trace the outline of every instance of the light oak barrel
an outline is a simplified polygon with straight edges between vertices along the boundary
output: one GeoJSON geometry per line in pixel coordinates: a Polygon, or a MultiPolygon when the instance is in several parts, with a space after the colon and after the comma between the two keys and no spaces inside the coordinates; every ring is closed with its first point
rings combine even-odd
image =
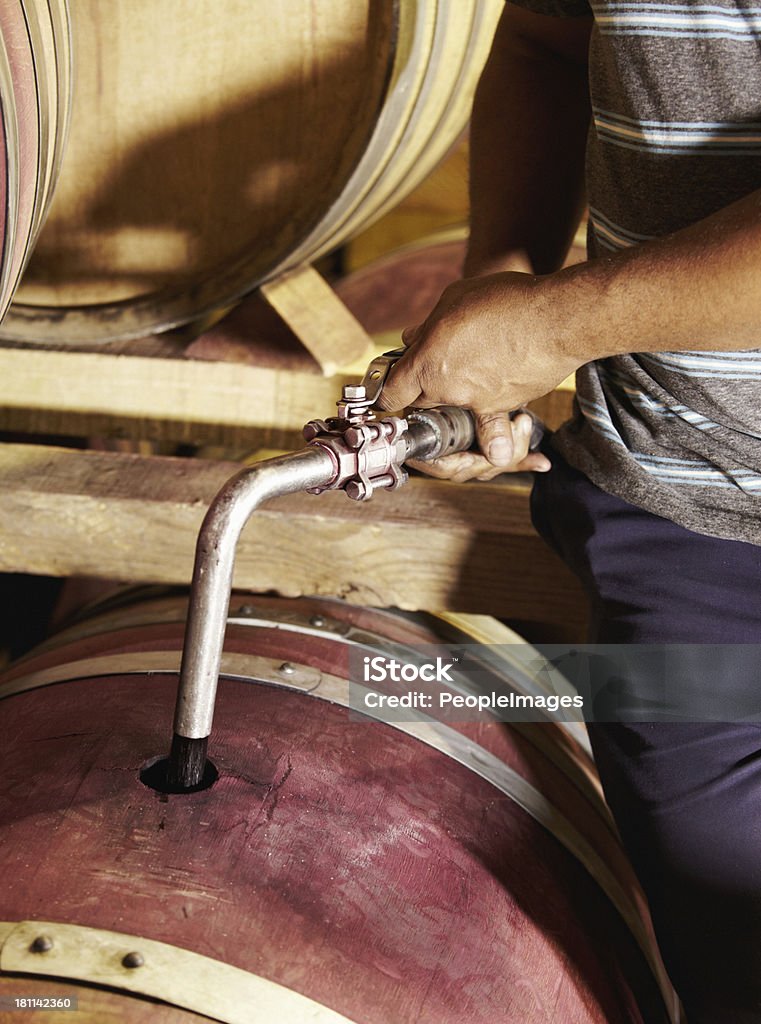
{"type": "Polygon", "coordinates": [[[292,0],[275,5],[239,0],[196,0],[189,19],[185,0],[167,0],[159,6],[147,0],[78,0],[71,8],[76,71],[69,144],[49,216],[1,333],[7,339],[55,343],[94,342],[140,337],[212,315],[264,282],[335,247],[408,192],[453,143],[467,121],[472,96],[502,4],[499,0],[318,0],[308,5],[292,0]]]}
{"type": "MultiPolygon", "coordinates": [[[[441,641],[521,644],[515,635],[482,617],[408,615],[321,599],[233,598],[211,753],[220,777],[210,789],[184,796],[160,795],[139,782],[140,767],[162,752],[169,737],[184,612],[183,598],[163,597],[110,608],[66,631],[8,672],[0,685],[6,739],[0,757],[4,781],[0,825],[0,992],[74,993],[93,1019],[176,1022],[204,1013],[220,1020],[267,1024],[277,1018],[250,992],[266,989],[266,1000],[310,999],[301,1019],[381,1024],[522,1024],[630,1022],[659,1024],[670,1019],[650,965],[652,951],[638,896],[576,731],[549,721],[515,728],[488,721],[383,723],[346,707],[348,650],[398,652],[441,641]],[[52,940],[50,964],[29,948],[40,935],[52,940]],[[162,971],[123,967],[130,952],[162,971]],[[191,975],[210,979],[206,987],[182,982],[191,975]],[[145,1003],[140,994],[169,1004],[145,1003]]],[[[508,649],[497,677],[514,676],[518,689],[535,686],[508,649]]]]}
{"type": "Polygon", "coordinates": [[[0,319],[6,310],[39,234],[61,162],[66,134],[66,121],[70,95],[70,54],[66,0],[10,0],[0,6],[0,114],[2,141],[0,197],[0,319]]]}

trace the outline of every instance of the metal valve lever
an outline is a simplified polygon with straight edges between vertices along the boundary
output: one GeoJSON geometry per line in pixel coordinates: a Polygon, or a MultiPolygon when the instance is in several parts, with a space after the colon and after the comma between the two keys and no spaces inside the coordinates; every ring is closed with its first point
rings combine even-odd
{"type": "Polygon", "coordinates": [[[394,365],[406,352],[406,348],[398,348],[384,353],[374,358],[368,366],[360,386],[365,388],[367,399],[373,407],[377,402],[390,370],[394,365]]]}
{"type": "Polygon", "coordinates": [[[475,438],[474,417],[468,410],[452,407],[410,411],[405,418],[389,417],[378,419],[372,407],[376,403],[389,370],[403,353],[403,348],[373,359],[361,384],[344,386],[336,418],[310,421],[304,429],[308,444],[303,450],[246,468],[228,481],[211,503],[200,530],[196,551],[174,721],[174,734],[167,769],[167,788],[184,793],[199,786],[205,771],[207,742],[211,729],[232,581],[235,553],[242,528],[263,500],[300,491],[318,492],[343,488],[349,496],[360,501],[370,497],[376,488],[398,488],[408,477],[402,467],[408,458],[429,459],[470,448],[475,438]]]}
{"type": "Polygon", "coordinates": [[[346,385],[343,389],[342,399],[338,404],[340,416],[352,417],[368,415],[377,402],[390,370],[394,365],[406,352],[406,348],[399,348],[384,353],[374,358],[369,365],[359,385],[346,385]]]}

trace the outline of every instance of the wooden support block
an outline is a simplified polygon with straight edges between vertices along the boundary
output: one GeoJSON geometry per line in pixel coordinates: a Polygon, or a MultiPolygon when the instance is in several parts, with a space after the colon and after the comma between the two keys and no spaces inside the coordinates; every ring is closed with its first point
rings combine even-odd
{"type": "Polygon", "coordinates": [[[296,335],[319,364],[326,377],[335,374],[340,367],[368,356],[372,347],[372,340],[365,330],[319,273],[311,266],[305,265],[261,285],[260,292],[296,335]]]}
{"type": "MultiPolygon", "coordinates": [[[[240,588],[291,595],[336,595],[358,604],[416,609],[453,609],[531,621],[579,624],[584,615],[584,601],[578,583],[536,535],[528,518],[528,483],[516,477],[507,483],[453,484],[417,477],[396,492],[380,492],[368,503],[354,503],[339,491],[320,495],[298,494],[273,500],[255,514],[244,531],[238,553],[235,582],[240,588]]],[[[0,571],[64,576],[79,574],[130,581],[188,584],[191,575],[195,542],[206,507],[223,483],[240,467],[235,464],[7,444],[0,446],[0,571]]]]}

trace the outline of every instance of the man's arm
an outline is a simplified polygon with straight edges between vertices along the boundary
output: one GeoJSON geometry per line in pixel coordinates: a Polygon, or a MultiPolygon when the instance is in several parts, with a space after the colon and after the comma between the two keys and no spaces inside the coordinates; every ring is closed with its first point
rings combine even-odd
{"type": "MultiPolygon", "coordinates": [[[[559,18],[539,15],[507,3],[476,93],[471,124],[471,163],[470,172],[471,228],[465,275],[478,276],[504,270],[547,273],[561,267],[583,211],[583,161],[589,118],[587,55],[592,18],[559,18]]],[[[511,423],[504,407],[486,410],[476,420],[482,450],[489,449],[491,461],[476,453],[454,455],[420,466],[428,473],[463,481],[472,477],[486,479],[506,470],[548,470],[549,462],[542,454],[527,454],[532,422],[524,414],[511,423]]],[[[486,343],[476,327],[475,353],[486,343]]],[[[484,388],[490,386],[491,373],[483,379],[484,388]]],[[[406,395],[414,386],[403,389],[406,395]]]]}
{"type": "MultiPolygon", "coordinates": [[[[548,392],[578,367],[591,360],[625,352],[671,350],[743,350],[761,346],[761,190],[694,225],[668,236],[566,270],[555,270],[573,219],[573,189],[556,193],[550,171],[542,171],[536,141],[552,133],[555,105],[541,106],[538,97],[551,95],[552,67],[562,55],[546,41],[550,30],[565,31],[570,20],[515,14],[510,10],[500,28],[506,32],[517,17],[521,42],[500,43],[505,52],[539,48],[546,57],[533,72],[533,82],[545,83],[532,96],[549,115],[546,122],[535,109],[527,121],[543,127],[533,138],[524,118],[516,121],[517,140],[532,155],[528,170],[516,151],[508,169],[500,170],[497,151],[486,154],[473,182],[483,181],[483,197],[492,196],[475,216],[478,222],[469,267],[526,269],[528,257],[543,274],[493,273],[452,284],[425,323],[404,333],[410,351],[395,367],[382,398],[388,409],[410,404],[452,403],[471,407],[478,414],[480,443],[490,462],[470,454],[461,459],[477,461],[458,474],[460,479],[505,469],[539,468],[518,444],[503,413],[548,392]],[[490,222],[488,213],[502,191],[508,209],[490,222]],[[543,216],[542,201],[554,206],[551,217],[543,216]],[[539,237],[531,232],[542,221],[539,237]],[[558,217],[564,226],[552,228],[558,217]]],[[[517,87],[514,80],[506,94],[519,109],[528,95],[517,87]]],[[[496,77],[483,93],[494,116],[496,77]]],[[[508,75],[526,74],[531,62],[524,55],[508,75]]],[[[561,165],[560,151],[569,152],[570,138],[563,138],[553,162],[561,165]]],[[[565,55],[565,72],[576,61],[565,55]]],[[[489,76],[500,65],[489,63],[489,76]]],[[[566,81],[566,95],[574,95],[566,81]]]]}
{"type": "Polygon", "coordinates": [[[424,324],[405,333],[410,350],[396,366],[383,394],[387,409],[412,404],[458,404],[484,414],[517,407],[544,394],[579,366],[592,360],[626,352],[670,350],[741,350],[761,347],[761,191],[757,191],[688,228],[624,251],[543,276],[503,273],[458,282],[448,288],[424,324]]]}
{"type": "Polygon", "coordinates": [[[464,276],[475,276],[500,270],[513,270],[546,273],[559,269],[568,250],[583,211],[583,168],[589,113],[587,56],[592,19],[544,17],[507,3],[476,93],[470,127],[470,241],[464,276]]]}

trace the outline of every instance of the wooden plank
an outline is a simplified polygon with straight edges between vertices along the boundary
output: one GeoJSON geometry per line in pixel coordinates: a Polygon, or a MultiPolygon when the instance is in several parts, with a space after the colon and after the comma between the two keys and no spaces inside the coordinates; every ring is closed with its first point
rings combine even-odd
{"type": "Polygon", "coordinates": [[[269,443],[275,445],[277,432],[297,432],[311,418],[333,415],[344,382],[356,382],[360,375],[354,372],[329,378],[309,373],[231,363],[172,358],[155,358],[95,352],[45,350],[17,347],[0,347],[0,429],[74,435],[102,434],[199,443],[232,444],[258,443],[263,429],[271,431],[269,443]]]}
{"type": "MultiPolygon", "coordinates": [[[[253,449],[266,448],[292,450],[301,446],[303,425],[310,419],[332,416],[344,383],[357,383],[372,355],[399,343],[398,335],[377,338],[367,358],[360,359],[332,377],[286,368],[163,356],[151,357],[88,351],[65,351],[0,346],[0,431],[66,436],[96,436],[193,443],[253,449]]],[[[530,406],[552,430],[571,415],[574,392],[570,381],[551,393],[530,406]]]]}
{"type": "Polygon", "coordinates": [[[369,359],[373,340],[318,272],[311,265],[304,265],[261,285],[260,291],[318,362],[326,377],[335,374],[340,367],[357,359],[369,359]]]}
{"type": "MultiPolygon", "coordinates": [[[[461,486],[417,477],[396,492],[377,494],[370,503],[354,503],[340,493],[294,495],[271,501],[250,520],[239,547],[235,581],[237,587],[292,595],[337,595],[358,604],[419,609],[448,609],[484,613],[528,621],[580,624],[585,605],[577,581],[534,533],[528,514],[528,483],[523,479],[461,486]]],[[[190,580],[195,541],[206,506],[227,478],[240,467],[235,464],[7,444],[0,446],[0,571],[62,576],[79,574],[120,580],[186,584],[190,580]]]]}

